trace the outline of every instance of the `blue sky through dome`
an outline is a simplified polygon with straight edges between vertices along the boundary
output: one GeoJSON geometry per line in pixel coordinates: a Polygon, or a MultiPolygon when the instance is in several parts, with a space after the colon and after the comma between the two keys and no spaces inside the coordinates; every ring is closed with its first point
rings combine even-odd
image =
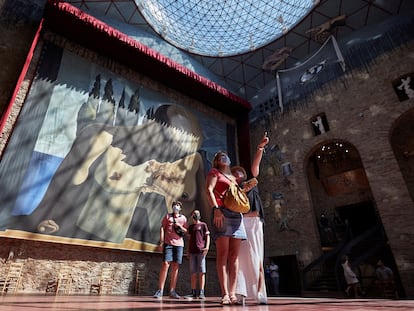
{"type": "Polygon", "coordinates": [[[143,16],[158,34],[175,46],[193,53],[206,56],[230,56],[252,51],[275,40],[289,30],[313,9],[319,1],[315,0],[135,0],[143,16]]]}

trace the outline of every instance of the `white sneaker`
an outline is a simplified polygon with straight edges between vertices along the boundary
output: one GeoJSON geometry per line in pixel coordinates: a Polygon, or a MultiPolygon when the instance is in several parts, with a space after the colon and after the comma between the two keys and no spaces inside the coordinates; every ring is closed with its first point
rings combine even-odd
{"type": "Polygon", "coordinates": [[[182,297],[178,295],[175,290],[171,290],[173,291],[170,291],[170,298],[179,299],[182,297]]]}
{"type": "Polygon", "coordinates": [[[153,297],[158,299],[162,299],[163,295],[163,291],[159,289],[157,291],[153,296],[153,297]]]}
{"type": "Polygon", "coordinates": [[[258,293],[258,297],[257,299],[259,304],[262,305],[267,305],[267,299],[262,293],[258,293]]]}

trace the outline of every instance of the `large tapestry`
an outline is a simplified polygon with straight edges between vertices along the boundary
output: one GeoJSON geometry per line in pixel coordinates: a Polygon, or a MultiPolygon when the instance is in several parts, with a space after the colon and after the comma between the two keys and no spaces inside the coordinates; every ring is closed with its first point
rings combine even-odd
{"type": "Polygon", "coordinates": [[[205,175],[211,166],[210,159],[217,150],[226,150],[235,155],[235,127],[231,120],[219,118],[208,110],[186,105],[159,92],[121,75],[61,47],[49,43],[44,45],[37,72],[0,164],[0,235],[49,241],[126,249],[154,250],[159,238],[159,230],[162,218],[170,210],[172,202],[177,199],[183,202],[183,213],[189,215],[194,208],[200,209],[205,220],[209,219],[207,202],[205,196],[205,175]]]}

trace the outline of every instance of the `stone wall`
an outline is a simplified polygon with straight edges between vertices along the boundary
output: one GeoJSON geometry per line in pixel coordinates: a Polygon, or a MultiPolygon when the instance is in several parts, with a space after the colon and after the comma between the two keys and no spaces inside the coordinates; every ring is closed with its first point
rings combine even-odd
{"type": "MultiPolygon", "coordinates": [[[[54,243],[47,243],[32,241],[2,238],[0,252],[0,271],[1,279],[6,277],[10,262],[24,262],[20,287],[17,292],[21,294],[45,294],[48,283],[57,279],[60,269],[64,266],[70,266],[72,282],[70,295],[90,295],[91,284],[97,284],[103,267],[112,267],[114,272],[113,277],[113,295],[153,295],[158,287],[158,277],[162,259],[162,253],[149,253],[69,245],[54,243]],[[139,282],[137,287],[137,270],[139,270],[139,282]]],[[[209,295],[220,296],[215,271],[215,260],[209,257],[207,264],[206,290],[209,295]]],[[[185,258],[178,274],[177,292],[184,295],[190,293],[189,261],[185,258]]],[[[169,276],[166,283],[165,290],[169,289],[169,276]]]]}
{"type": "Polygon", "coordinates": [[[373,197],[388,238],[407,296],[414,297],[414,291],[414,207],[390,144],[390,135],[395,123],[402,114],[414,108],[414,98],[400,102],[391,84],[393,80],[404,74],[414,72],[414,43],[412,42],[376,59],[366,70],[349,72],[344,80],[334,82],[319,91],[303,105],[281,117],[273,117],[268,128],[260,121],[251,126],[252,153],[255,149],[254,142],[258,142],[264,130],[269,131],[270,145],[277,144],[286,160],[291,162],[294,173],[285,180],[281,174],[280,165],[273,155],[262,163],[260,178],[260,190],[266,206],[265,245],[266,257],[288,255],[296,255],[302,265],[308,264],[322,253],[318,231],[314,201],[310,194],[310,189],[306,168],[310,155],[317,144],[334,139],[342,139],[355,146],[359,152],[370,186],[370,193],[357,193],[349,200],[373,197]],[[322,135],[314,136],[310,122],[311,116],[325,112],[331,129],[322,135]],[[277,216],[275,210],[276,202],[271,195],[276,192],[283,192],[282,217],[286,226],[281,230],[281,221],[277,221],[277,216]]]}

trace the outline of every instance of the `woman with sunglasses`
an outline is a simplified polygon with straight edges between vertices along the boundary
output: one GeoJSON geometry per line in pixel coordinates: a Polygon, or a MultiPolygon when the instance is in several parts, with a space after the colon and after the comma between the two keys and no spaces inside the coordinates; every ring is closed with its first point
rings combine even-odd
{"type": "Polygon", "coordinates": [[[238,304],[236,293],[236,284],[239,265],[238,260],[241,241],[246,239],[246,234],[243,222],[243,217],[241,213],[234,212],[226,208],[224,204],[223,198],[226,191],[232,182],[236,182],[235,178],[232,174],[230,168],[231,162],[229,157],[226,152],[220,151],[215,154],[213,161],[213,166],[207,176],[206,183],[208,200],[212,209],[212,237],[216,246],[216,267],[222,295],[221,305],[238,304]]]}

